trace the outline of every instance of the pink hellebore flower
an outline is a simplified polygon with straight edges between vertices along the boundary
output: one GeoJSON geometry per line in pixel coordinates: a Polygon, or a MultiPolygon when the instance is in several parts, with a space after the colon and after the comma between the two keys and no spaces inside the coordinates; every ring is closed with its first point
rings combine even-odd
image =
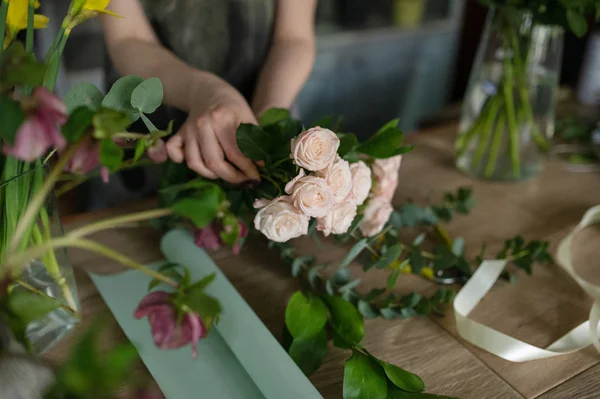
{"type": "Polygon", "coordinates": [[[65,124],[68,117],[64,103],[57,97],[45,88],[37,88],[29,100],[34,104],[34,108],[29,112],[26,119],[18,130],[15,139],[14,145],[5,144],[2,150],[5,154],[19,159],[24,161],[31,162],[39,158],[43,155],[51,148],[62,149],[66,146],[66,142],[60,131],[59,126],[65,124]]]}
{"type": "Polygon", "coordinates": [[[99,165],[99,146],[97,142],[90,137],[89,137],[82,142],[65,166],[65,171],[77,174],[85,175],[95,170],[99,165]]]}
{"type": "Polygon", "coordinates": [[[147,151],[148,156],[154,163],[159,164],[166,162],[168,158],[165,142],[161,139],[158,139],[147,151]]]}
{"type": "MultiPolygon", "coordinates": [[[[198,247],[210,250],[217,250],[227,245],[221,238],[220,234],[223,230],[223,226],[216,222],[214,222],[201,229],[197,229],[195,232],[195,243],[198,247]]],[[[235,255],[239,255],[241,248],[241,242],[248,234],[248,230],[245,224],[240,220],[238,220],[239,226],[239,237],[233,245],[232,250],[235,255]]]]}
{"type": "Polygon", "coordinates": [[[171,301],[172,295],[163,291],[156,291],[150,293],[143,298],[134,313],[134,317],[138,319],[147,317],[151,327],[153,339],[156,346],[160,349],[176,349],[191,344],[192,349],[193,359],[198,357],[197,345],[198,341],[207,335],[207,330],[199,315],[195,313],[189,312],[185,313],[180,324],[178,321],[177,313],[171,301]]]}

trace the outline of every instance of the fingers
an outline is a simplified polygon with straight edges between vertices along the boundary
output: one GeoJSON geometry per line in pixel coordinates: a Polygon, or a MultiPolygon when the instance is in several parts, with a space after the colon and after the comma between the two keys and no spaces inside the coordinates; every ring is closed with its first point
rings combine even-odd
{"type": "Polygon", "coordinates": [[[216,132],[216,137],[225,154],[226,158],[234,165],[246,175],[247,179],[260,180],[260,175],[257,168],[253,162],[242,154],[237,144],[236,137],[236,127],[235,117],[231,116],[221,116],[217,113],[213,118],[215,121],[214,125],[216,132]]]}
{"type": "Polygon", "coordinates": [[[186,162],[189,168],[194,171],[207,178],[212,179],[216,179],[218,176],[209,169],[205,164],[200,152],[199,145],[193,132],[188,132],[185,144],[185,154],[186,162]]]}
{"type": "Polygon", "coordinates": [[[184,161],[183,142],[183,138],[180,132],[167,141],[167,145],[166,143],[167,152],[171,160],[176,163],[181,163],[184,161]]]}
{"type": "Polygon", "coordinates": [[[199,131],[197,137],[203,159],[207,168],[218,177],[231,183],[241,183],[247,181],[248,177],[243,173],[239,171],[226,161],[224,153],[214,131],[213,127],[208,118],[201,118],[198,123],[199,131]]]}

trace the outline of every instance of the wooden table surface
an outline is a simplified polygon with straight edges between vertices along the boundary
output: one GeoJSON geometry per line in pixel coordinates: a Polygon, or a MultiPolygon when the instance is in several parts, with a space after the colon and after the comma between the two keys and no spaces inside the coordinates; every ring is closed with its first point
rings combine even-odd
{"type": "MultiPolygon", "coordinates": [[[[417,148],[405,157],[400,175],[400,183],[395,202],[401,204],[409,198],[421,203],[462,186],[472,186],[477,204],[471,215],[459,217],[446,227],[452,235],[465,237],[467,253],[475,255],[484,241],[492,251],[502,245],[504,239],[521,233],[527,240],[538,239],[550,240],[553,252],[558,242],[580,219],[587,209],[600,203],[600,175],[596,173],[576,173],[567,171],[557,160],[549,162],[545,171],[538,178],[515,184],[507,184],[476,181],[458,172],[453,163],[454,125],[421,132],[408,138],[417,148]]],[[[600,355],[591,347],[577,353],[550,359],[517,364],[500,359],[464,342],[457,336],[452,309],[447,307],[445,315],[403,320],[366,320],[366,347],[376,355],[422,376],[428,391],[467,399],[526,398],[555,399],[585,399],[600,398],[600,355]]],[[[501,331],[538,346],[548,345],[587,318],[591,302],[584,292],[555,265],[535,267],[533,277],[519,275],[518,284],[498,284],[474,311],[474,318],[501,331]]],[[[279,338],[284,321],[284,309],[288,298],[299,286],[274,254],[266,250],[266,246],[259,242],[246,246],[239,258],[226,251],[212,253],[215,261],[274,335],[279,338]]],[[[108,314],[108,310],[88,277],[81,268],[103,273],[115,272],[119,267],[95,255],[71,250],[70,259],[75,264],[84,320],[74,333],[51,351],[50,357],[57,361],[63,360],[68,348],[89,325],[93,316],[108,314]]],[[[95,238],[145,263],[160,259],[159,247],[160,233],[150,229],[132,229],[104,232],[95,238]]],[[[310,378],[325,398],[341,398],[343,368],[348,352],[331,347],[323,367],[310,378]]],[[[599,283],[600,244],[588,245],[600,239],[600,229],[591,228],[580,235],[575,246],[577,271],[592,282],[599,283]]],[[[63,220],[66,230],[87,222],[153,206],[151,201],[121,208],[67,218],[63,220]]],[[[432,291],[436,286],[413,276],[403,276],[396,287],[399,293],[432,291]]],[[[363,279],[362,290],[384,285],[386,275],[377,272],[362,276],[361,268],[353,264],[351,273],[363,279]]],[[[125,339],[113,318],[109,316],[107,344],[125,339]]],[[[329,257],[342,258],[345,249],[322,250],[329,257]]],[[[298,244],[307,253],[316,249],[301,239],[298,244]]]]}

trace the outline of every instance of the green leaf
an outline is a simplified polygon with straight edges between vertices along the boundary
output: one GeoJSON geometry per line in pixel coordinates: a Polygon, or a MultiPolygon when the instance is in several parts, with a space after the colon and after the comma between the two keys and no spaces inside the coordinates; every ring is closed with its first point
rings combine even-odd
{"type": "Polygon", "coordinates": [[[321,299],[312,295],[306,296],[298,290],[290,299],[287,305],[285,313],[285,322],[287,327],[294,339],[307,339],[315,336],[325,325],[327,321],[327,308],[321,299]]]}
{"type": "Polygon", "coordinates": [[[101,107],[104,96],[100,90],[93,84],[84,82],[76,85],[68,91],[64,98],[64,100],[68,113],[72,113],[77,108],[84,106],[94,111],[98,111],[101,107]]]}
{"type": "Polygon", "coordinates": [[[136,86],[132,91],[130,99],[131,106],[143,113],[150,114],[156,111],[162,103],[163,99],[163,86],[161,80],[158,78],[154,77],[145,80],[136,86]]]}
{"type": "Polygon", "coordinates": [[[100,139],[110,138],[114,133],[121,133],[126,131],[126,129],[130,124],[130,119],[127,115],[109,108],[101,108],[94,116],[93,120],[94,130],[95,128],[94,137],[100,139]]]}
{"type": "Polygon", "coordinates": [[[136,144],[134,156],[134,162],[136,162],[141,158],[144,153],[146,149],[146,140],[142,139],[139,139],[136,144]]]}
{"type": "Polygon", "coordinates": [[[340,145],[338,149],[338,153],[340,157],[344,157],[348,153],[354,150],[359,144],[358,137],[354,134],[347,134],[339,133],[338,136],[340,139],[340,145]]]}
{"type": "Polygon", "coordinates": [[[126,381],[132,367],[139,358],[136,348],[130,343],[126,343],[110,350],[108,353],[104,354],[103,358],[105,366],[103,369],[104,375],[100,380],[102,380],[105,389],[107,388],[112,390],[118,388],[122,383],[126,381]]]}
{"type": "Polygon", "coordinates": [[[392,129],[397,129],[400,120],[401,119],[397,118],[390,121],[380,128],[373,136],[378,136],[385,133],[387,130],[392,129]]]}
{"type": "Polygon", "coordinates": [[[138,76],[132,75],[130,76],[122,77],[115,82],[105,97],[102,102],[102,106],[127,114],[131,118],[131,122],[137,120],[139,116],[136,109],[131,104],[131,99],[133,92],[137,86],[141,84],[144,80],[138,76]]]}
{"type": "Polygon", "coordinates": [[[567,10],[567,21],[571,30],[572,30],[574,34],[580,38],[586,34],[588,28],[586,19],[581,13],[571,8],[567,10]]]}
{"type": "Polygon", "coordinates": [[[420,392],[424,391],[425,387],[424,383],[421,378],[416,375],[412,373],[402,369],[394,365],[381,361],[378,362],[383,368],[389,380],[397,387],[409,392],[420,392]]]}
{"type": "Polygon", "coordinates": [[[351,262],[365,249],[368,244],[368,240],[366,238],[362,238],[364,239],[359,240],[350,250],[345,258],[342,262],[339,267],[339,269],[341,269],[345,268],[350,265],[351,262]]]}
{"type": "Polygon", "coordinates": [[[199,194],[193,197],[185,198],[172,205],[171,209],[176,213],[191,220],[197,228],[202,228],[209,224],[216,216],[221,203],[221,193],[218,187],[211,188],[213,189],[204,190],[199,194]]]}
{"type": "Polygon", "coordinates": [[[423,242],[426,236],[425,233],[421,233],[414,239],[412,245],[416,247],[421,245],[423,242]]]}
{"type": "Polygon", "coordinates": [[[19,103],[5,96],[0,96],[0,138],[10,144],[14,144],[16,135],[19,129],[26,117],[26,113],[21,108],[19,103]]]}
{"type": "Polygon", "coordinates": [[[118,145],[109,138],[101,141],[100,146],[100,163],[109,168],[112,172],[119,168],[123,159],[124,155],[124,150],[118,145]]]}
{"type": "MultiPolygon", "coordinates": [[[[168,263],[158,268],[158,272],[174,280],[179,283],[185,278],[178,269],[180,269],[180,265],[173,263],[168,263]]],[[[162,280],[154,279],[149,283],[148,291],[163,283],[162,280]]]]}
{"type": "Polygon", "coordinates": [[[251,124],[241,124],[238,128],[236,135],[238,147],[245,156],[253,160],[268,160],[272,147],[272,138],[265,130],[258,126],[251,124]]]}
{"type": "Polygon", "coordinates": [[[394,288],[396,282],[401,270],[400,268],[396,268],[389,276],[387,282],[387,288],[391,290],[394,288]]]}
{"type": "Polygon", "coordinates": [[[416,274],[419,274],[424,266],[425,266],[425,259],[418,248],[413,248],[413,249],[410,253],[409,257],[409,261],[411,265],[412,272],[416,274]]]}
{"type": "Polygon", "coordinates": [[[386,125],[368,140],[358,147],[358,151],[364,154],[377,158],[387,158],[408,152],[412,150],[412,147],[405,147],[401,146],[404,138],[403,132],[399,130],[394,123],[394,120],[386,125]]]}
{"type": "Polygon", "coordinates": [[[96,112],[86,106],[81,106],[74,109],[70,114],[66,123],[62,128],[63,135],[68,143],[74,143],[78,141],[89,132],[95,113],[96,112]]]}
{"type": "Polygon", "coordinates": [[[370,319],[378,317],[379,315],[373,308],[370,304],[370,303],[364,300],[360,300],[357,306],[360,313],[366,318],[370,319]]]}
{"type": "Polygon", "coordinates": [[[369,357],[357,351],[353,351],[353,355],[346,363],[344,368],[343,389],[343,399],[387,399],[387,382],[383,371],[379,365],[372,362],[369,357]]]}
{"type": "Polygon", "coordinates": [[[458,256],[462,256],[464,252],[464,243],[465,241],[463,237],[458,237],[453,241],[452,246],[452,251],[454,255],[458,256]]]}
{"type": "Polygon", "coordinates": [[[222,311],[221,303],[216,299],[200,290],[195,290],[197,291],[188,292],[184,299],[184,303],[192,310],[198,314],[206,323],[210,324],[213,320],[217,319],[222,311]]]}
{"type": "Polygon", "coordinates": [[[310,338],[300,339],[294,339],[288,351],[289,355],[305,374],[308,376],[317,370],[321,365],[327,353],[327,337],[326,330],[323,328],[310,338]]]}
{"type": "Polygon", "coordinates": [[[206,287],[212,283],[216,277],[216,273],[212,273],[204,277],[192,285],[188,288],[188,292],[203,291],[207,288],[206,287]]]}
{"type": "Polygon", "coordinates": [[[23,323],[28,324],[44,317],[49,313],[57,309],[62,305],[55,299],[44,295],[40,295],[21,289],[14,289],[9,295],[6,301],[7,309],[23,323]]]}
{"type": "Polygon", "coordinates": [[[402,252],[402,247],[399,243],[388,248],[386,252],[382,254],[379,260],[372,265],[374,268],[382,269],[386,268],[399,258],[402,252]]]}
{"type": "Polygon", "coordinates": [[[284,120],[291,118],[289,110],[277,108],[273,108],[266,111],[260,116],[259,120],[260,126],[267,126],[272,125],[284,120]]]}
{"type": "Polygon", "coordinates": [[[333,121],[333,117],[331,116],[326,116],[320,119],[311,126],[314,127],[320,127],[328,129],[330,129],[332,125],[333,121]]]}
{"type": "Polygon", "coordinates": [[[330,310],[332,327],[346,340],[355,346],[360,343],[364,336],[364,320],[355,306],[338,296],[326,296],[325,300],[330,310]]]}
{"type": "Polygon", "coordinates": [[[42,86],[47,69],[45,64],[37,62],[36,60],[26,55],[25,56],[16,58],[5,63],[2,68],[2,83],[9,86],[13,85],[28,86],[42,86]]]}

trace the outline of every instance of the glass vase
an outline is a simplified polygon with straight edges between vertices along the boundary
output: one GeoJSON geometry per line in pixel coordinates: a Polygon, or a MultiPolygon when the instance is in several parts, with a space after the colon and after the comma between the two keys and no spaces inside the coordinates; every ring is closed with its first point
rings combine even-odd
{"type": "Polygon", "coordinates": [[[554,130],[555,111],[562,57],[564,32],[561,27],[538,24],[534,21],[530,12],[517,10],[509,6],[490,10],[465,98],[456,146],[456,162],[459,169],[477,178],[506,181],[515,181],[529,178],[538,174],[542,169],[554,130]]]}
{"type": "MultiPolygon", "coordinates": [[[[72,267],[68,260],[66,250],[60,249],[53,251],[49,251],[41,256],[28,262],[13,289],[18,290],[27,290],[37,295],[44,295],[56,299],[61,306],[41,318],[28,323],[26,335],[34,353],[41,354],[66,335],[80,320],[80,306],[72,267]]],[[[41,162],[30,164],[10,158],[1,159],[2,177],[0,185],[0,214],[2,226],[0,233],[0,258],[4,260],[18,224],[32,198],[42,185],[46,172],[41,162]]],[[[19,245],[19,250],[22,251],[62,235],[62,228],[58,216],[56,200],[52,194],[41,209],[34,225],[25,234],[19,245]]]]}

